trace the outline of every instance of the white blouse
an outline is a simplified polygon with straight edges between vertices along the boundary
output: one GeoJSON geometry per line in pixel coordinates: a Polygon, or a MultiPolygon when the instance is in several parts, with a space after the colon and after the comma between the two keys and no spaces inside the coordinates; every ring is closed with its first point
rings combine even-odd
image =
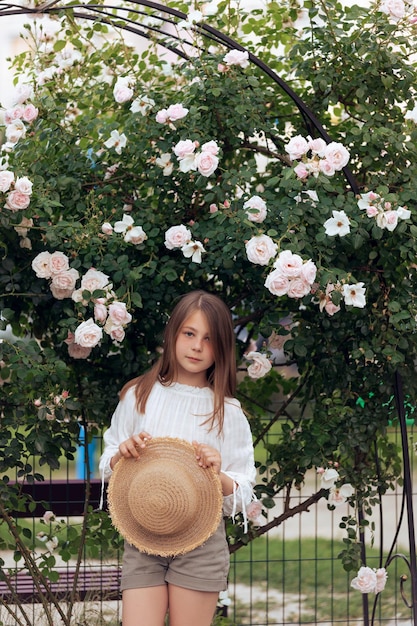
{"type": "Polygon", "coordinates": [[[100,471],[103,481],[111,476],[110,460],[118,451],[120,443],[143,430],[155,437],[174,437],[181,438],[190,442],[194,440],[211,446],[219,451],[222,459],[221,470],[238,484],[233,494],[223,497],[223,511],[226,516],[234,516],[236,512],[242,511],[246,527],[246,508],[254,498],[253,489],[256,477],[252,437],[249,425],[238,400],[231,398],[226,399],[225,405],[223,433],[219,436],[216,427],[209,431],[209,425],[202,423],[213,414],[214,393],[209,387],[202,388],[176,383],[166,386],[156,382],[147,401],[145,414],[138,414],[136,407],[135,386],[131,387],[117,406],[112,418],[110,427],[104,434],[105,448],[100,460],[100,471]]]}

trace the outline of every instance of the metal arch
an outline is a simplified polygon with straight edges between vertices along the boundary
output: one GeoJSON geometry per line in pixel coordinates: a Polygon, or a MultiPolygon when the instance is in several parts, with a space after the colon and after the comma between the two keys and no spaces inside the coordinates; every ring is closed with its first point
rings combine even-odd
{"type": "MultiPolygon", "coordinates": [[[[144,24],[139,24],[127,16],[118,17],[112,11],[131,13],[149,17],[140,7],[157,11],[157,15],[152,15],[152,19],[159,19],[163,25],[176,25],[181,21],[186,20],[187,15],[180,11],[150,0],[129,0],[129,5],[137,5],[136,9],[129,6],[75,3],[68,5],[61,5],[61,0],[49,0],[35,8],[24,7],[11,2],[4,3],[0,1],[0,17],[10,15],[29,14],[33,15],[46,14],[54,14],[67,10],[73,11],[75,17],[90,20],[97,20],[130,32],[146,39],[150,39],[150,33],[167,37],[168,41],[161,39],[157,41],[158,45],[186,60],[190,57],[175,45],[175,41],[191,48],[197,48],[196,44],[182,39],[178,36],[164,33],[161,27],[144,24]]],[[[307,130],[309,134],[317,133],[329,144],[332,139],[316,116],[305,104],[301,99],[281,77],[265,63],[236,41],[209,25],[202,23],[193,26],[194,30],[207,39],[222,45],[227,48],[246,51],[250,62],[257,67],[284,91],[296,105],[304,121],[307,130]]],[[[359,187],[350,169],[346,167],[342,171],[354,194],[359,194],[359,187]]]]}

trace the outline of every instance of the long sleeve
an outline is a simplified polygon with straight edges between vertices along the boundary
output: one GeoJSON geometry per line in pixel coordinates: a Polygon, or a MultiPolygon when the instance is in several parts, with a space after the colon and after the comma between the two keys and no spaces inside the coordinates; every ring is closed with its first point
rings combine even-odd
{"type": "Polygon", "coordinates": [[[237,399],[227,399],[225,404],[224,427],[222,433],[219,437],[216,427],[210,430],[208,425],[204,423],[213,412],[213,394],[212,389],[193,387],[177,383],[166,386],[156,383],[148,399],[145,414],[138,414],[136,407],[135,388],[131,387],[119,402],[112,417],[110,426],[103,436],[105,446],[99,466],[103,483],[111,476],[110,459],[117,453],[120,443],[143,430],[155,437],[178,437],[190,442],[194,440],[208,444],[220,452],[222,460],[221,470],[236,482],[238,486],[234,493],[224,497],[224,514],[229,516],[241,511],[245,514],[246,508],[253,498],[253,487],[256,477],[252,439],[248,422],[237,399]]]}

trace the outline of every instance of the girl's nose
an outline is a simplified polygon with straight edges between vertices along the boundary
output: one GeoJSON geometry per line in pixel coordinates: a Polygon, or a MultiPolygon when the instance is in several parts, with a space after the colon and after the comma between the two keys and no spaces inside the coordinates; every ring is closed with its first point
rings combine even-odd
{"type": "Polygon", "coordinates": [[[201,351],[202,349],[202,340],[198,338],[196,338],[194,342],[193,348],[197,351],[201,351]]]}

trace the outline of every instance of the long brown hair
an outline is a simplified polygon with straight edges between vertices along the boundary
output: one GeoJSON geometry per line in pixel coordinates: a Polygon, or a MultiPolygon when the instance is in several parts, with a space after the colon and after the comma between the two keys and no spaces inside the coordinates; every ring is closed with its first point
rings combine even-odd
{"type": "Polygon", "coordinates": [[[207,371],[207,384],[214,390],[214,406],[213,415],[206,419],[212,429],[216,424],[220,434],[222,430],[224,419],[224,405],[226,398],[235,397],[236,386],[235,338],[231,314],[229,309],[221,299],[215,295],[201,290],[197,290],[182,296],[172,312],[164,332],[163,354],[154,366],[143,375],[128,382],[121,391],[121,399],[130,387],[135,386],[138,412],[144,413],[147,401],[156,380],[165,385],[169,385],[177,379],[177,365],[175,355],[176,342],[180,331],[186,319],[196,311],[201,311],[205,316],[209,327],[210,337],[214,358],[214,363],[207,371]]]}

